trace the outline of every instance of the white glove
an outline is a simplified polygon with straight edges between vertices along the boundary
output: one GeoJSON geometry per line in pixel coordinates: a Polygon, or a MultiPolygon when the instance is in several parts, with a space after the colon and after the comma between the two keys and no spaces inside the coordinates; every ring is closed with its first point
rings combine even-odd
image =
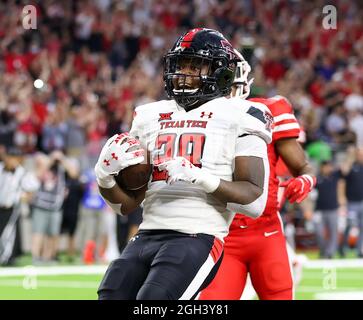
{"type": "Polygon", "coordinates": [[[173,184],[177,181],[183,181],[191,183],[199,186],[203,188],[207,193],[211,193],[215,191],[218,187],[220,182],[220,178],[210,174],[204,170],[200,168],[193,165],[193,164],[183,157],[177,157],[173,159],[163,163],[158,166],[161,170],[166,170],[168,174],[167,181],[165,181],[169,184],[173,184]]]}
{"type": "Polygon", "coordinates": [[[118,172],[132,165],[138,164],[144,162],[144,150],[140,146],[140,142],[134,138],[130,137],[128,133],[124,133],[120,134],[117,134],[107,140],[101,152],[95,167],[95,173],[98,185],[104,188],[111,188],[117,183],[112,175],[118,174],[118,172]],[[139,147],[137,150],[128,151],[129,148],[134,146],[139,147]]]}

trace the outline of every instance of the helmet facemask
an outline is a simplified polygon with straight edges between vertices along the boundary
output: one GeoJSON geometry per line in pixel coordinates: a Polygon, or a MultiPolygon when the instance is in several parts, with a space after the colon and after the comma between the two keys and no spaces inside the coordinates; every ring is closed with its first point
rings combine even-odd
{"type": "Polygon", "coordinates": [[[239,52],[235,49],[234,50],[236,55],[238,56],[239,60],[237,63],[237,66],[235,76],[233,83],[234,90],[232,90],[232,94],[230,95],[233,97],[238,97],[242,99],[246,99],[249,96],[250,92],[250,88],[254,80],[254,78],[248,79],[249,73],[251,72],[251,68],[249,64],[248,63],[239,52]]]}
{"type": "Polygon", "coordinates": [[[169,98],[173,98],[182,107],[187,111],[194,109],[206,102],[216,98],[229,95],[231,91],[233,80],[235,76],[237,58],[230,43],[226,40],[222,34],[215,30],[202,28],[196,28],[187,32],[178,39],[171,50],[164,58],[164,78],[165,88],[169,98]]]}
{"type": "Polygon", "coordinates": [[[218,89],[215,79],[214,74],[218,70],[218,66],[212,58],[201,55],[177,54],[167,54],[165,58],[165,68],[164,79],[169,97],[174,98],[178,104],[188,111],[197,107],[207,101],[219,96],[226,95],[218,89]]]}
{"type": "Polygon", "coordinates": [[[172,90],[175,95],[174,97],[177,102],[187,107],[191,107],[198,102],[200,94],[203,94],[202,84],[206,79],[211,72],[211,61],[200,57],[179,55],[175,57],[175,69],[173,73],[172,80],[173,89],[172,90]]]}

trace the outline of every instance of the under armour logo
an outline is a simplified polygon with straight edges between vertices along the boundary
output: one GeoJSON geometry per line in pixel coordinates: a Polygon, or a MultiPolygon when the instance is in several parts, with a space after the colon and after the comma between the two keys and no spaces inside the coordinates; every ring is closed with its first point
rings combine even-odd
{"type": "Polygon", "coordinates": [[[103,162],[106,166],[110,166],[110,161],[113,160],[118,160],[118,156],[114,153],[111,153],[111,157],[113,158],[109,159],[104,159],[103,162]]]}
{"type": "Polygon", "coordinates": [[[202,118],[206,116],[207,117],[210,119],[212,117],[213,113],[214,112],[209,112],[209,114],[207,114],[203,111],[202,113],[201,111],[201,116],[200,117],[202,118]]]}
{"type": "Polygon", "coordinates": [[[168,120],[172,120],[171,115],[174,113],[172,112],[168,113],[159,113],[160,119],[159,117],[158,121],[168,120]]]}

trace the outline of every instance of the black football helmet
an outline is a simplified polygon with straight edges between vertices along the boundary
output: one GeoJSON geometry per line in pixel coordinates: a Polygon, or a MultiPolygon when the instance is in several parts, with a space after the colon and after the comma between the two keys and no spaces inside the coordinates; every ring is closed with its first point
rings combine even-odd
{"type": "Polygon", "coordinates": [[[229,95],[235,77],[236,67],[238,59],[231,44],[225,38],[220,32],[212,29],[196,28],[187,32],[178,39],[171,50],[164,56],[164,77],[165,89],[169,97],[175,99],[177,103],[188,111],[195,108],[208,101],[218,97],[229,95]],[[182,73],[186,66],[195,73],[182,73]],[[195,86],[190,84],[194,82],[195,86]]]}

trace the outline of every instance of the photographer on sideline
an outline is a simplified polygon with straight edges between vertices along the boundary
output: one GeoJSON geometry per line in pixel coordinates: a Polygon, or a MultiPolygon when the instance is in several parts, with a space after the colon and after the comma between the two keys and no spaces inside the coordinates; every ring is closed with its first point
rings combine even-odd
{"type": "Polygon", "coordinates": [[[36,191],[39,186],[39,183],[35,176],[31,173],[27,173],[22,165],[23,157],[21,150],[13,146],[10,146],[4,152],[0,160],[0,247],[0,265],[9,265],[13,263],[15,258],[21,253],[21,245],[19,228],[20,206],[20,201],[29,198],[30,193],[36,191]]]}
{"type": "Polygon", "coordinates": [[[58,241],[60,232],[62,217],[62,206],[66,195],[65,172],[71,177],[77,177],[77,170],[61,151],[54,151],[49,156],[42,154],[38,154],[35,158],[38,178],[40,181],[40,187],[36,193],[32,202],[32,249],[33,263],[37,264],[41,262],[50,262],[56,259],[58,247],[58,241]]]}

